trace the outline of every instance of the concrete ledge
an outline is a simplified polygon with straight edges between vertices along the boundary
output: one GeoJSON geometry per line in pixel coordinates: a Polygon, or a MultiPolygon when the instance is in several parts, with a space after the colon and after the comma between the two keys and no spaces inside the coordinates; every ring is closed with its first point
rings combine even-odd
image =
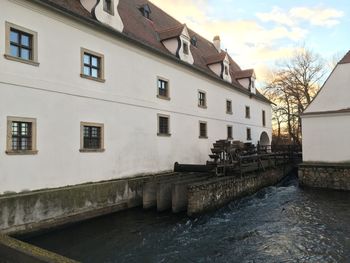
{"type": "Polygon", "coordinates": [[[299,170],[298,172],[300,185],[310,187],[331,189],[340,190],[350,190],[350,163],[311,163],[307,162],[299,165],[299,170]]]}
{"type": "Polygon", "coordinates": [[[0,232],[7,234],[12,234],[20,235],[32,232],[41,231],[46,229],[80,221],[102,215],[142,205],[143,186],[144,182],[153,179],[155,175],[150,176],[142,176],[134,178],[116,180],[78,185],[46,190],[36,191],[25,193],[0,196],[0,232]]]}
{"type": "Polygon", "coordinates": [[[5,263],[66,263],[76,263],[79,261],[75,261],[57,254],[37,247],[29,244],[7,236],[0,234],[0,262],[5,263]]]}

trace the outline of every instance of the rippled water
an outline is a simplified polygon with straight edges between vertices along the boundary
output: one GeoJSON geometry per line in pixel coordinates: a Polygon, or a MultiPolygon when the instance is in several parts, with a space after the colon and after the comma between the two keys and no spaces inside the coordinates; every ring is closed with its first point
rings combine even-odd
{"type": "Polygon", "coordinates": [[[118,213],[89,221],[27,240],[32,243],[75,259],[85,262],[350,262],[350,193],[344,192],[314,190],[299,188],[294,177],[282,185],[265,188],[253,196],[233,202],[216,212],[193,219],[188,219],[185,214],[175,215],[168,213],[145,212],[139,209],[118,213]]]}

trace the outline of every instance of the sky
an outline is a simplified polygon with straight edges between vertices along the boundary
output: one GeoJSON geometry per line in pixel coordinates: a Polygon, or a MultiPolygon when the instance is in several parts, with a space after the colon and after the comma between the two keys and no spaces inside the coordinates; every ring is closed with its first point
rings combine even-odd
{"type": "Polygon", "coordinates": [[[266,81],[272,69],[276,67],[276,63],[293,55],[296,49],[303,46],[319,54],[327,61],[331,61],[335,58],[340,59],[350,48],[350,0],[326,0],[322,1],[310,0],[279,1],[275,0],[184,0],[150,0],[155,4],[174,17],[182,23],[186,23],[188,27],[211,41],[215,35],[220,35],[222,46],[243,69],[254,68],[258,78],[261,82],[266,81]]]}

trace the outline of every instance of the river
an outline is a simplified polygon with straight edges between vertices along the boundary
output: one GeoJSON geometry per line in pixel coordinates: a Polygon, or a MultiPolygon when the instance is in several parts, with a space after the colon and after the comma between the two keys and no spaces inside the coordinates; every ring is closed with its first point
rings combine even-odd
{"type": "Polygon", "coordinates": [[[350,193],[345,192],[309,189],[299,188],[296,177],[291,177],[283,183],[277,186],[265,188],[254,195],[231,203],[219,210],[190,220],[185,214],[158,213],[154,211],[144,211],[137,209],[117,213],[77,224],[28,239],[26,241],[44,248],[83,262],[240,262],[350,262],[350,193]]]}

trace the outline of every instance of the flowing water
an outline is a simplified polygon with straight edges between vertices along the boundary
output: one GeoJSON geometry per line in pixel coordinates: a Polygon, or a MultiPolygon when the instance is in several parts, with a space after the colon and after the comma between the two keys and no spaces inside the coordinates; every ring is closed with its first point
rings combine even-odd
{"type": "Polygon", "coordinates": [[[265,188],[254,195],[231,203],[217,211],[191,220],[184,214],[176,215],[169,213],[159,213],[152,211],[144,212],[141,208],[118,213],[88,221],[26,240],[36,245],[83,262],[240,262],[350,262],[350,193],[342,192],[299,188],[295,177],[290,179],[278,186],[265,188]]]}

